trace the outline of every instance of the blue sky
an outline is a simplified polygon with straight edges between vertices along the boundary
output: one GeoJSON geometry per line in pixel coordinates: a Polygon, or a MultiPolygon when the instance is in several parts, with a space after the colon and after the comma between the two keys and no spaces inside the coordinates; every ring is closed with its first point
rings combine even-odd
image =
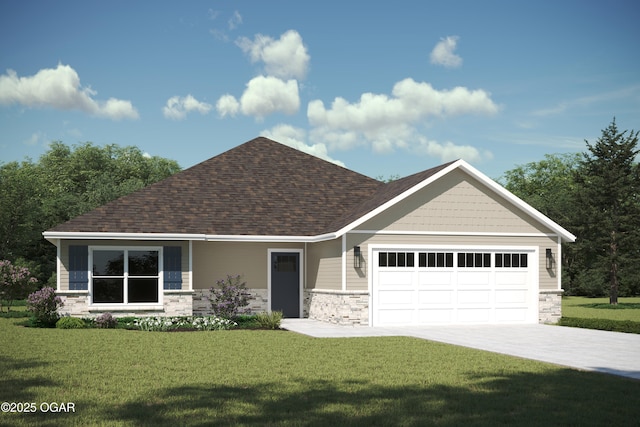
{"type": "Polygon", "coordinates": [[[585,151],[585,138],[593,143],[615,115],[619,128],[640,130],[640,4],[636,1],[396,1],[392,2],[210,1],[173,2],[129,1],[0,1],[0,162],[39,158],[50,142],[136,145],[146,153],[174,159],[185,169],[262,134],[373,177],[411,174],[456,158],[463,158],[494,179],[517,165],[542,159],[545,154],[585,151]]]}

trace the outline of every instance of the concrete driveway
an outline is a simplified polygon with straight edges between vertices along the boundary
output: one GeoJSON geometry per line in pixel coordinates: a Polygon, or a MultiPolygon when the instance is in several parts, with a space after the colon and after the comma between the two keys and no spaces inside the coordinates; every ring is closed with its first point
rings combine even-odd
{"type": "Polygon", "coordinates": [[[391,327],[358,327],[340,326],[308,319],[282,319],[281,328],[318,338],[337,338],[387,336],[406,336],[457,345],[561,365],[577,369],[613,374],[640,380],[640,335],[536,324],[528,325],[478,325],[391,327]]]}

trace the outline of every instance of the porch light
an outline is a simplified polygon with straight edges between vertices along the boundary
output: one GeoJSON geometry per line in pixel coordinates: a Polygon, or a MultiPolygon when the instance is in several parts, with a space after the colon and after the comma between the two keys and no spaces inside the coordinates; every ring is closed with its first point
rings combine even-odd
{"type": "Polygon", "coordinates": [[[354,246],[354,268],[361,268],[361,251],[360,246],[354,246]]]}
{"type": "Polygon", "coordinates": [[[546,250],[546,268],[548,269],[552,269],[553,267],[553,261],[554,263],[552,249],[548,248],[546,250]]]}

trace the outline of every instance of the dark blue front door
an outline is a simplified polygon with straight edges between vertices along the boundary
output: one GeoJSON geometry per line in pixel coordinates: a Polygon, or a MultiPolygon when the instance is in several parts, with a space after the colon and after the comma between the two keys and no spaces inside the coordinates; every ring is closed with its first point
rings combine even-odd
{"type": "Polygon", "coordinates": [[[283,317],[290,318],[300,318],[300,254],[293,252],[273,252],[271,255],[271,307],[272,311],[283,311],[283,317]]]}

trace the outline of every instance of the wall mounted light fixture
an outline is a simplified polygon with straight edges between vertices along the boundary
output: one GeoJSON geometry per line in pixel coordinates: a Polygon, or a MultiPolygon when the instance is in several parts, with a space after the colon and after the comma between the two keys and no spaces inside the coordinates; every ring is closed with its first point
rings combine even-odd
{"type": "Polygon", "coordinates": [[[546,268],[548,269],[552,269],[553,267],[554,260],[553,257],[552,249],[548,248],[546,250],[546,268]]]}
{"type": "Polygon", "coordinates": [[[360,246],[354,246],[354,268],[361,268],[361,251],[360,246]]]}

